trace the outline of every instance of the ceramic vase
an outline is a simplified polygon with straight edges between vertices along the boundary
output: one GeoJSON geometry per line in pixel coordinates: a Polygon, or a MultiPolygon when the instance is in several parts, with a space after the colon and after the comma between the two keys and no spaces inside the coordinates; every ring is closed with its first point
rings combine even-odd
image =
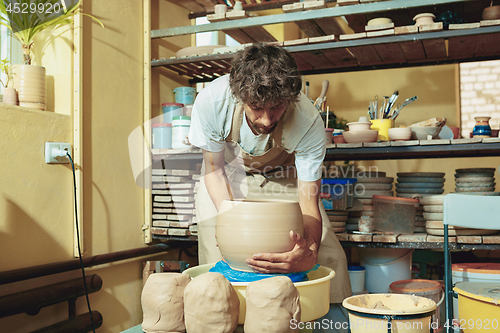
{"type": "Polygon", "coordinates": [[[424,25],[433,24],[434,22],[435,15],[431,13],[422,13],[417,15],[412,19],[416,22],[415,25],[420,26],[420,25],[424,25]]]}
{"type": "Polygon", "coordinates": [[[16,89],[10,87],[4,89],[3,98],[3,103],[13,105],[18,105],[18,97],[16,89]]]}
{"type": "Polygon", "coordinates": [[[474,128],[473,129],[473,137],[491,137],[492,132],[489,123],[489,119],[490,121],[491,117],[485,117],[481,116],[479,117],[474,117],[476,124],[474,128]]]}
{"type": "Polygon", "coordinates": [[[222,204],[217,218],[216,231],[216,237],[218,246],[223,258],[233,270],[253,272],[244,261],[258,253],[280,253],[292,250],[295,244],[290,237],[291,230],[303,236],[303,223],[301,210],[298,202],[282,200],[243,200],[231,201],[225,200],[222,204]]]}
{"type": "Polygon", "coordinates": [[[32,65],[13,65],[13,76],[14,88],[18,91],[19,106],[45,111],[45,68],[43,67],[32,65]]]}

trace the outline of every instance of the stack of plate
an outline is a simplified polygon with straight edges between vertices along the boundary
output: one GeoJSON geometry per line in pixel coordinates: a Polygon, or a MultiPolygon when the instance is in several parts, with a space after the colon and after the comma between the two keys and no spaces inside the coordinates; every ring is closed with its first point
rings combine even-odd
{"type": "Polygon", "coordinates": [[[444,185],[444,173],[430,172],[409,172],[405,173],[397,173],[396,193],[398,197],[412,197],[415,195],[421,195],[419,196],[442,194],[444,191],[443,187],[444,185]]]}
{"type": "Polygon", "coordinates": [[[465,169],[456,169],[455,178],[456,187],[455,190],[458,193],[476,194],[479,195],[488,194],[492,195],[495,190],[495,181],[494,176],[495,168],[469,168],[465,169]]]}
{"type": "Polygon", "coordinates": [[[424,216],[424,209],[422,204],[421,204],[417,207],[416,211],[416,215],[414,225],[414,232],[417,233],[425,233],[426,231],[426,220],[424,216]]]}
{"type": "MultiPolygon", "coordinates": [[[[373,195],[393,196],[392,185],[394,178],[390,177],[385,177],[385,172],[375,172],[366,172],[362,174],[360,171],[356,177],[357,181],[354,187],[354,199],[367,199],[371,200],[373,195]]],[[[366,203],[366,200],[363,204],[371,205],[373,203],[366,203]]]]}
{"type": "MultiPolygon", "coordinates": [[[[435,195],[431,196],[421,197],[420,202],[423,206],[424,212],[423,214],[426,220],[426,232],[431,235],[444,236],[444,226],[443,221],[444,217],[443,210],[443,203],[445,195],[435,195]]],[[[481,235],[489,235],[498,233],[498,230],[474,229],[468,228],[456,227],[449,225],[449,236],[455,236],[460,235],[464,236],[481,235]]]]}
{"type": "Polygon", "coordinates": [[[351,211],[347,220],[346,229],[348,231],[358,231],[358,223],[361,216],[368,216],[373,217],[373,205],[372,196],[375,195],[394,196],[392,191],[394,178],[390,177],[386,177],[386,172],[370,171],[363,171],[365,172],[358,171],[357,176],[357,181],[354,188],[354,198],[360,201],[363,204],[362,211],[351,211]]]}
{"type": "Polygon", "coordinates": [[[344,232],[346,228],[346,220],[347,222],[349,212],[347,211],[342,211],[326,210],[327,214],[329,218],[331,225],[333,228],[334,232],[339,233],[344,232]]]}

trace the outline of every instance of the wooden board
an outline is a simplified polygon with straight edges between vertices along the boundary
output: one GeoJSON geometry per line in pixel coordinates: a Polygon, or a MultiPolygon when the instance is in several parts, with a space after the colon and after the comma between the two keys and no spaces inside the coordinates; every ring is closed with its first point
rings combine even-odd
{"type": "Polygon", "coordinates": [[[497,55],[500,51],[500,33],[493,33],[495,34],[480,35],[476,36],[477,39],[476,48],[474,52],[474,56],[477,57],[491,55],[497,55]]]}
{"type": "Polygon", "coordinates": [[[355,59],[351,53],[347,51],[347,49],[342,48],[340,49],[336,49],[324,50],[323,49],[322,54],[332,62],[338,67],[350,66],[357,65],[357,63],[355,59]]]}
{"type": "Polygon", "coordinates": [[[349,50],[354,56],[358,63],[362,65],[368,65],[384,63],[380,57],[374,47],[370,45],[366,45],[368,46],[361,46],[349,48],[349,50]]]}
{"type": "Polygon", "coordinates": [[[376,44],[378,45],[374,45],[374,47],[380,57],[381,57],[382,61],[392,63],[402,63],[406,62],[406,58],[404,53],[399,44],[376,44]]]}
{"type": "Polygon", "coordinates": [[[473,57],[477,42],[477,36],[464,36],[462,37],[457,37],[449,38],[448,43],[448,55],[450,59],[460,58],[467,57],[473,57]]]}
{"type": "Polygon", "coordinates": [[[445,41],[444,39],[432,39],[430,40],[423,40],[422,43],[423,44],[427,59],[446,59],[447,55],[445,41]]]}
{"type": "Polygon", "coordinates": [[[311,65],[313,69],[321,69],[330,68],[334,65],[328,58],[324,56],[321,52],[317,51],[318,52],[306,52],[298,53],[298,56],[311,65]]]}
{"type": "Polygon", "coordinates": [[[425,52],[421,41],[410,41],[408,42],[404,42],[399,44],[403,52],[405,57],[409,62],[424,59],[426,58],[425,52]]]}

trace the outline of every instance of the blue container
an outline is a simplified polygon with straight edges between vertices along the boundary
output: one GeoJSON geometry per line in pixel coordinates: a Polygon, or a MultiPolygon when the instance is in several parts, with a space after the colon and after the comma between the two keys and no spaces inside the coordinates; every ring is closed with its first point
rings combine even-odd
{"type": "Polygon", "coordinates": [[[168,149],[172,148],[172,123],[158,123],[152,125],[152,149],[162,149],[166,148],[168,149]]]}
{"type": "Polygon", "coordinates": [[[196,89],[191,87],[178,87],[173,90],[175,97],[175,102],[177,103],[181,103],[185,105],[189,105],[194,104],[194,102],[196,94],[196,89]]]}
{"type": "Polygon", "coordinates": [[[171,124],[173,120],[173,117],[183,115],[182,113],[182,109],[185,105],[178,103],[164,103],[163,105],[162,103],[163,115],[163,123],[169,123],[171,124]]]}
{"type": "Polygon", "coordinates": [[[353,198],[354,184],[358,180],[354,178],[322,178],[321,181],[321,188],[320,197],[325,209],[328,210],[344,210],[353,206],[353,198]]]}
{"type": "Polygon", "coordinates": [[[473,129],[473,137],[491,137],[492,131],[490,126],[488,125],[476,125],[473,129]]]}

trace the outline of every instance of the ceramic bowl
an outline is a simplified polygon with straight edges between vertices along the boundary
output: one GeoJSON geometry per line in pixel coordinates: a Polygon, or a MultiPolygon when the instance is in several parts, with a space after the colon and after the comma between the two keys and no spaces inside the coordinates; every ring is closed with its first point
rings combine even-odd
{"type": "Polygon", "coordinates": [[[493,6],[487,7],[483,10],[482,15],[482,19],[485,20],[493,20],[500,19],[500,5],[495,5],[497,6],[493,6]]]}
{"type": "Polygon", "coordinates": [[[352,123],[347,123],[348,128],[349,126],[349,131],[357,131],[370,130],[370,128],[372,124],[369,122],[350,122],[352,123]]]}
{"type": "Polygon", "coordinates": [[[216,240],[222,256],[232,269],[242,271],[254,272],[245,261],[257,253],[279,253],[291,251],[295,244],[290,237],[291,229],[303,236],[303,222],[301,210],[298,202],[282,200],[238,200],[232,201],[224,200],[217,217],[216,230],[216,240]]]}
{"type": "Polygon", "coordinates": [[[389,128],[388,130],[388,134],[391,141],[405,141],[410,139],[412,134],[412,130],[409,128],[389,128]]]}
{"type": "Polygon", "coordinates": [[[440,131],[441,131],[441,127],[422,127],[417,126],[413,127],[408,127],[410,128],[412,132],[411,139],[416,140],[427,140],[429,135],[432,136],[432,140],[433,139],[437,138],[440,131]]]}
{"type": "Polygon", "coordinates": [[[343,133],[344,139],[345,139],[347,143],[353,143],[372,142],[376,142],[377,140],[378,135],[378,131],[374,130],[359,130],[357,131],[348,131],[343,133]]]}
{"type": "Polygon", "coordinates": [[[380,18],[375,18],[370,20],[367,22],[367,26],[375,26],[388,24],[392,23],[392,20],[390,18],[378,17],[380,18]]]}

